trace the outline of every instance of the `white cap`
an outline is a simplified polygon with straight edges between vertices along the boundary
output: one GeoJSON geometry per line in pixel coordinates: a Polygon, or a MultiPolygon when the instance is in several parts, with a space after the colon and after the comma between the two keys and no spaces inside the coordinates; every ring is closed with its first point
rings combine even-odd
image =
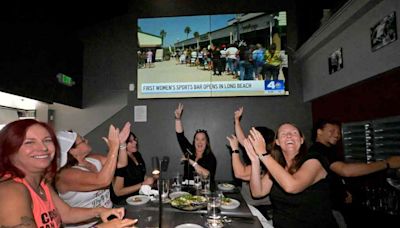
{"type": "Polygon", "coordinates": [[[68,152],[74,144],[76,140],[77,136],[77,133],[73,132],[63,131],[58,131],[56,135],[57,135],[57,138],[60,145],[60,153],[59,168],[63,167],[66,164],[67,160],[67,156],[68,152]]]}

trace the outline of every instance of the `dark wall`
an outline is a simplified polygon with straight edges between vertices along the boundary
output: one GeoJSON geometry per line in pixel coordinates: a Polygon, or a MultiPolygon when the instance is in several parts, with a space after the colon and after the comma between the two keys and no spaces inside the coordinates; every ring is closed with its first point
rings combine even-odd
{"type": "MultiPolygon", "coordinates": [[[[176,138],[174,126],[174,111],[179,102],[184,104],[183,122],[186,135],[191,142],[195,130],[199,128],[207,129],[211,139],[211,147],[218,161],[216,178],[230,180],[232,176],[230,156],[226,146],[228,142],[225,137],[233,133],[233,115],[235,110],[241,106],[245,107],[242,122],[245,131],[247,132],[251,126],[267,126],[274,129],[282,122],[295,122],[309,137],[311,125],[311,113],[310,104],[303,103],[299,71],[289,58],[289,81],[290,95],[274,97],[250,97],[175,99],[157,99],[137,100],[136,92],[130,92],[128,96],[128,106],[119,112],[87,135],[96,151],[106,151],[105,144],[99,139],[106,134],[109,124],[115,124],[120,127],[126,121],[131,121],[133,125],[132,129],[139,138],[140,150],[149,168],[151,156],[170,156],[171,160],[167,176],[171,176],[177,172],[183,172],[180,162],[181,153],[176,138]],[[133,123],[134,109],[138,105],[147,105],[147,123],[133,123]]],[[[241,11],[275,11],[279,9],[288,10],[288,45],[296,48],[297,36],[297,29],[294,4],[285,6],[285,2],[278,7],[277,1],[255,1],[251,4],[243,1],[224,1],[210,1],[144,1],[131,7],[132,13],[118,20],[114,20],[108,25],[91,30],[92,36],[88,35],[84,40],[97,48],[85,53],[85,59],[97,59],[109,63],[110,67],[98,71],[95,64],[86,64],[85,71],[88,75],[93,75],[93,80],[102,81],[108,81],[114,75],[118,77],[118,81],[110,81],[109,85],[116,88],[122,86],[126,91],[129,83],[136,83],[137,77],[136,61],[137,41],[136,33],[138,17],[172,16],[177,15],[225,13],[241,11]],[[103,43],[108,45],[96,45],[103,43]],[[113,50],[122,49],[118,52],[113,50]]],[[[97,90],[103,86],[98,84],[96,87],[85,87],[84,95],[92,97],[102,92],[97,90]]]]}
{"type": "Polygon", "coordinates": [[[364,81],[352,86],[333,93],[319,98],[312,101],[312,111],[314,121],[320,118],[333,118],[344,123],[361,121],[386,117],[400,115],[400,101],[399,97],[400,93],[400,76],[400,67],[392,70],[364,81]]]}

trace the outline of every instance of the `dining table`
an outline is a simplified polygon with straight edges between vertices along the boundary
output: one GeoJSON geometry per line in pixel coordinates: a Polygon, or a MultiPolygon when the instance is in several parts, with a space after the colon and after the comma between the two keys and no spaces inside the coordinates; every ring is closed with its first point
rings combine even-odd
{"type": "MultiPolygon", "coordinates": [[[[235,187],[233,190],[223,191],[216,189],[219,193],[223,193],[223,197],[227,197],[234,199],[240,203],[240,205],[234,208],[225,208],[221,207],[221,218],[219,221],[218,225],[223,225],[223,227],[238,228],[248,227],[261,228],[263,227],[258,218],[251,213],[251,211],[241,195],[239,187],[235,187]]],[[[214,227],[209,221],[213,221],[208,218],[206,207],[195,210],[183,210],[172,206],[168,200],[162,203],[161,218],[161,227],[164,228],[187,227],[214,227]]],[[[127,218],[138,219],[137,227],[149,228],[152,227],[160,227],[160,207],[158,197],[152,199],[145,203],[134,205],[130,204],[122,205],[125,209],[125,217],[127,218]]],[[[189,192],[194,195],[200,193],[194,190],[193,186],[186,186],[181,189],[181,191],[189,192]]],[[[221,226],[214,226],[216,227],[221,227],[221,226]]]]}

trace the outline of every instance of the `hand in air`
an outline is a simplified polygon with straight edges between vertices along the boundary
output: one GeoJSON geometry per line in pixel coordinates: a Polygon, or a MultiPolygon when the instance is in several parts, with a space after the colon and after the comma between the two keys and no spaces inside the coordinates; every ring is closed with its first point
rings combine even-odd
{"type": "Polygon", "coordinates": [[[177,109],[175,111],[175,117],[176,119],[180,119],[182,115],[183,111],[183,104],[181,103],[179,103],[177,109]]]}
{"type": "Polygon", "coordinates": [[[228,136],[226,137],[230,144],[231,149],[234,150],[238,150],[239,146],[239,143],[237,137],[234,135],[230,135],[232,136],[228,136]]]}
{"type": "Polygon", "coordinates": [[[234,112],[234,117],[235,121],[239,121],[243,113],[243,107],[240,107],[239,109],[234,112]]]}
{"type": "Polygon", "coordinates": [[[119,135],[119,142],[120,144],[124,144],[128,138],[129,137],[131,125],[130,122],[126,122],[124,126],[120,132],[119,135]]]}
{"type": "Polygon", "coordinates": [[[113,125],[110,125],[109,129],[108,136],[107,138],[103,137],[103,139],[106,143],[108,146],[110,150],[115,149],[118,151],[119,143],[119,129],[114,127],[113,125]]]}
{"type": "Polygon", "coordinates": [[[249,138],[246,138],[243,143],[243,145],[245,149],[248,156],[252,163],[257,162],[259,162],[258,156],[254,150],[254,149],[251,142],[250,142],[249,138]]]}
{"type": "Polygon", "coordinates": [[[260,132],[253,127],[252,127],[250,131],[250,134],[248,138],[252,145],[256,154],[260,155],[266,152],[266,144],[264,138],[260,132]]]}

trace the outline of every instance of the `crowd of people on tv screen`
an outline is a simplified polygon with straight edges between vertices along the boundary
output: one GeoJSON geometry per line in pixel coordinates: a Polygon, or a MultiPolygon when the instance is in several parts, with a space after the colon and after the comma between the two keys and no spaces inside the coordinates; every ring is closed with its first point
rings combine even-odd
{"type": "MultiPolygon", "coordinates": [[[[156,187],[158,174],[149,174],[138,146],[138,139],[132,131],[129,121],[119,128],[111,125],[103,139],[108,148],[108,152],[104,154],[93,153],[89,141],[73,130],[55,132],[49,124],[32,119],[24,119],[9,123],[0,132],[0,212],[0,227],[133,227],[139,220],[125,217],[124,206],[127,198],[138,194],[144,186],[156,187]]],[[[294,123],[281,123],[275,132],[266,126],[253,127],[246,133],[241,124],[244,113],[244,107],[233,110],[234,130],[231,135],[220,137],[227,140],[228,150],[213,152],[210,138],[206,129],[196,129],[190,142],[186,136],[183,125],[184,104],[178,104],[174,112],[175,133],[182,153],[177,155],[185,165],[183,170],[185,179],[193,179],[195,174],[210,178],[214,191],[217,166],[216,153],[230,153],[230,161],[235,177],[242,180],[241,186],[237,186],[248,205],[257,209],[277,227],[344,227],[348,220],[348,206],[351,202],[351,194],[342,181],[342,177],[360,176],[384,170],[400,168],[400,156],[393,156],[381,161],[353,164],[344,162],[338,155],[336,147],[340,139],[340,124],[334,121],[322,120],[316,123],[313,132],[313,146],[306,148],[304,134],[294,123]]],[[[222,164],[228,161],[218,161],[222,164]]]]}
{"type": "MultiPolygon", "coordinates": [[[[267,50],[260,43],[247,45],[245,41],[241,41],[226,45],[223,44],[219,46],[211,44],[206,47],[193,48],[193,47],[178,49],[178,47],[171,57],[175,57],[177,64],[184,64],[190,66],[195,66],[199,69],[204,70],[213,71],[213,75],[218,76],[224,74],[233,76],[233,79],[244,80],[278,80],[280,73],[285,81],[287,77],[288,57],[284,50],[278,50],[276,45],[272,43],[267,50]]],[[[154,56],[153,52],[149,49],[138,54],[139,62],[140,67],[145,67],[150,68],[153,62],[154,56]]]]}

